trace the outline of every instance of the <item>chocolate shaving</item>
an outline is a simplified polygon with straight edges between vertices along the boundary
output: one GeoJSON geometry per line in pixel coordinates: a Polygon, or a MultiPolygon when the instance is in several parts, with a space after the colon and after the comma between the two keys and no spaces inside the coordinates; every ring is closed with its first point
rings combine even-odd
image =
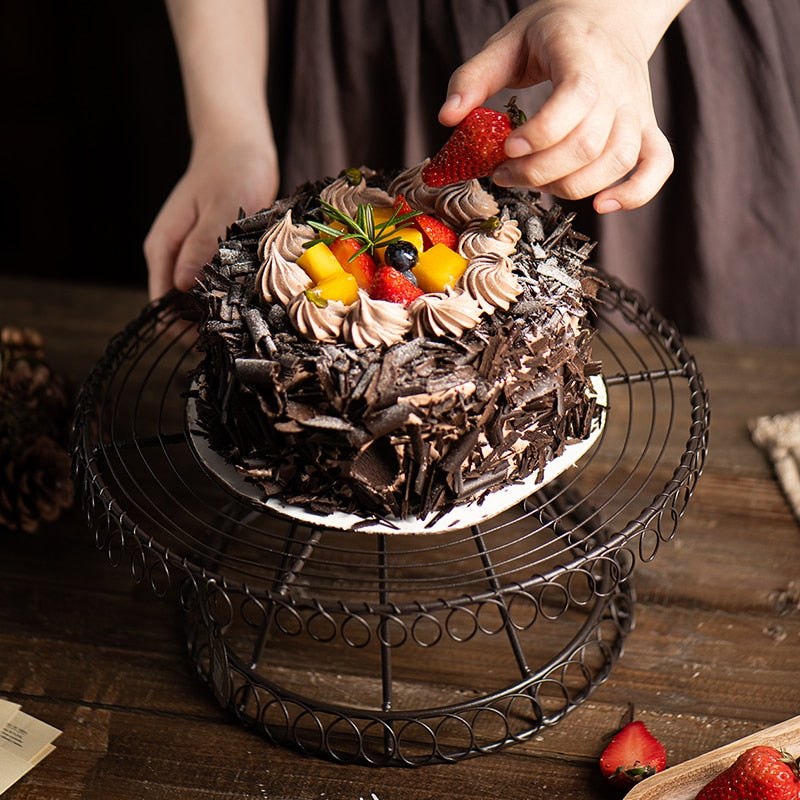
{"type": "Polygon", "coordinates": [[[411,407],[406,404],[396,404],[364,418],[364,424],[368,431],[376,438],[383,437],[394,431],[406,422],[411,412],[411,407]]]}
{"type": "Polygon", "coordinates": [[[440,462],[440,468],[446,473],[452,473],[461,468],[463,463],[467,457],[475,447],[480,432],[476,429],[464,435],[461,439],[447,454],[440,462]]]}

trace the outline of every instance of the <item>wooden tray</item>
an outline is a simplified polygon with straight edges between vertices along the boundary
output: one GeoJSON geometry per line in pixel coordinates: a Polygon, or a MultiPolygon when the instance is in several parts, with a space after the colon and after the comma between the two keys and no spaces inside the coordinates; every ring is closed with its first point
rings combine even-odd
{"type": "Polygon", "coordinates": [[[800,756],[800,715],[755,733],[672,767],[646,779],[626,794],[625,800],[693,800],[702,787],[718,774],[726,769],[744,750],[757,745],[768,745],[785,750],[795,757],[800,756]]]}

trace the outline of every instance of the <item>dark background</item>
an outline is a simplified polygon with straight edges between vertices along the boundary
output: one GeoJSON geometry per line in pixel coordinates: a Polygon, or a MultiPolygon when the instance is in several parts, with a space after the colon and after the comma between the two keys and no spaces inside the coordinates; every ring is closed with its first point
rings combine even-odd
{"type": "Polygon", "coordinates": [[[3,102],[0,141],[0,228],[4,255],[0,263],[0,273],[144,286],[147,279],[141,244],[153,218],[187,163],[189,146],[177,60],[162,0],[88,0],[76,4],[67,0],[2,0],[0,7],[0,50],[3,102]]]}

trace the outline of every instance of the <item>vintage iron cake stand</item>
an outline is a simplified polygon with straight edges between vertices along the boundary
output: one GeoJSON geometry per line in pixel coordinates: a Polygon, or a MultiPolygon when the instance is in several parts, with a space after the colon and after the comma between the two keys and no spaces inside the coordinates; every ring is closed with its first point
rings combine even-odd
{"type": "Polygon", "coordinates": [[[700,372],[676,329],[635,294],[610,277],[601,297],[595,353],[602,363],[609,408],[595,444],[577,463],[508,510],[486,520],[435,533],[401,534],[340,529],[272,512],[230,484],[198,446],[186,413],[191,369],[199,362],[194,325],[183,317],[175,295],[154,303],[113,340],[83,386],[75,417],[74,459],[76,482],[97,547],[160,595],[177,599],[185,612],[188,649],[198,673],[222,706],[270,740],[320,757],[351,763],[412,766],[455,761],[524,741],[577,707],[608,675],[633,624],[634,597],[631,578],[637,561],[648,562],[675,532],[704,465],[709,429],[709,402],[700,372]]]}

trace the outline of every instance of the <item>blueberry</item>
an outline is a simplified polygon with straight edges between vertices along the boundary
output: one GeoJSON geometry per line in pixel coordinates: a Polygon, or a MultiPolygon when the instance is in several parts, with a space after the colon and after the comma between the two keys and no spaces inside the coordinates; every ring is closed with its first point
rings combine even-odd
{"type": "Polygon", "coordinates": [[[416,247],[410,242],[403,240],[399,240],[387,246],[384,258],[386,264],[402,272],[410,271],[418,262],[418,252],[416,247]]]}

